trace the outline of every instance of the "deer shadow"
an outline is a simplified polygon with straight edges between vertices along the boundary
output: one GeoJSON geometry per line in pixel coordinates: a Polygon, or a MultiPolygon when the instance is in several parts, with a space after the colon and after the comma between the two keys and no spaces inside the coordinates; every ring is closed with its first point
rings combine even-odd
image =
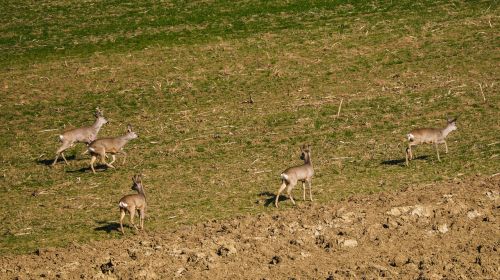
{"type": "Polygon", "coordinates": [[[96,222],[101,225],[103,225],[95,228],[93,229],[96,231],[105,231],[106,233],[110,233],[113,231],[120,231],[120,224],[115,222],[99,221],[96,222]]]}
{"type": "MultiPolygon", "coordinates": [[[[73,170],[69,170],[65,172],[69,173],[81,173],[92,172],[92,169],[89,167],[91,166],[87,166],[79,169],[73,170]]],[[[102,172],[107,170],[110,169],[109,167],[103,164],[95,166],[94,165],[94,169],[97,171],[95,172],[102,172]]]]}
{"type": "MultiPolygon", "coordinates": [[[[274,205],[275,200],[277,195],[268,191],[266,191],[258,194],[259,197],[267,197],[264,202],[264,206],[267,207],[274,205]]],[[[284,201],[288,199],[282,194],[281,194],[278,201],[284,201]]]]}
{"type": "MultiPolygon", "coordinates": [[[[404,157],[403,159],[387,160],[381,162],[382,165],[399,165],[404,166],[406,162],[406,160],[404,157]]],[[[414,160],[425,160],[429,158],[428,154],[423,156],[420,156],[413,159],[414,160]]]]}
{"type": "MultiPolygon", "coordinates": [[[[52,166],[54,160],[53,158],[51,159],[37,159],[36,162],[41,165],[50,166],[52,166]]],[[[66,158],[68,161],[75,160],[76,158],[76,156],[74,155],[68,155],[70,156],[66,156],[66,158]]],[[[63,157],[59,157],[58,162],[57,160],[56,164],[62,162],[65,164],[63,159],[61,158],[63,157]]]]}

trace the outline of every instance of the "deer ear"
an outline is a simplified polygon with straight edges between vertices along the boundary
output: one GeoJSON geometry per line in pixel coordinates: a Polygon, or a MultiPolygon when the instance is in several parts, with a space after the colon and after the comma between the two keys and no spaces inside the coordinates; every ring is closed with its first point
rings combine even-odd
{"type": "Polygon", "coordinates": [[[132,132],[132,127],[129,123],[127,126],[127,132],[132,132]]]}
{"type": "Polygon", "coordinates": [[[133,182],[136,183],[136,176],[135,174],[132,178],[133,182]]]}

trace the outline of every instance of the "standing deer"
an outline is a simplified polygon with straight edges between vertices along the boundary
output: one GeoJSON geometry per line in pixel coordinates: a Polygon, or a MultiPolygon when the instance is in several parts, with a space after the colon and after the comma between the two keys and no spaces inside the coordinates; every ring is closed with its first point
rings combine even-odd
{"type": "Polygon", "coordinates": [[[412,147],[421,144],[434,144],[436,151],[438,160],[441,162],[438,148],[438,144],[445,144],[446,153],[448,153],[448,147],[445,139],[449,133],[457,129],[456,124],[457,117],[454,119],[447,119],[447,126],[441,129],[433,128],[422,128],[413,130],[407,134],[407,138],[409,142],[406,151],[406,166],[410,165],[409,164],[409,160],[413,160],[414,156],[412,152],[412,147]]]}
{"type": "Polygon", "coordinates": [[[92,126],[76,128],[68,131],[58,136],[62,144],[56,152],[56,157],[52,165],[53,166],[55,165],[60,155],[61,155],[66,164],[69,165],[64,155],[64,151],[71,147],[76,143],[84,143],[89,144],[97,138],[97,135],[103,125],[109,122],[104,118],[102,110],[96,107],[96,111],[94,115],[96,119],[92,126]]]}
{"type": "Polygon", "coordinates": [[[95,174],[94,164],[97,158],[100,157],[101,161],[107,166],[111,168],[116,168],[112,165],[115,161],[117,152],[118,153],[124,154],[124,158],[123,163],[125,163],[127,154],[123,150],[123,148],[129,141],[138,137],[136,133],[132,131],[132,126],[128,124],[127,128],[127,132],[125,135],[113,138],[106,138],[98,139],[89,144],[88,150],[91,155],[90,167],[95,174]],[[107,153],[112,154],[112,161],[109,163],[106,162],[107,153]]]}
{"type": "Polygon", "coordinates": [[[124,218],[127,212],[130,214],[130,221],[136,230],[138,229],[134,222],[134,217],[137,211],[139,211],[140,221],[140,229],[143,230],[144,221],[146,208],[146,196],[144,191],[144,187],[142,183],[142,175],[136,175],[132,177],[133,182],[132,189],[138,192],[137,194],[133,194],[127,195],[121,198],[119,202],[120,216],[120,227],[122,234],[124,234],[123,223],[124,218]]]}
{"type": "Polygon", "coordinates": [[[305,183],[307,182],[309,188],[309,192],[310,200],[313,201],[312,197],[311,188],[311,184],[314,173],[313,167],[311,159],[311,145],[304,145],[300,148],[301,150],[301,154],[300,159],[305,161],[303,165],[291,167],[287,169],[280,175],[282,182],[275,199],[275,206],[278,207],[279,197],[282,191],[286,188],[291,201],[295,206],[295,202],[292,196],[292,190],[299,180],[302,182],[303,192],[303,196],[304,202],[306,199],[306,192],[305,183]]]}

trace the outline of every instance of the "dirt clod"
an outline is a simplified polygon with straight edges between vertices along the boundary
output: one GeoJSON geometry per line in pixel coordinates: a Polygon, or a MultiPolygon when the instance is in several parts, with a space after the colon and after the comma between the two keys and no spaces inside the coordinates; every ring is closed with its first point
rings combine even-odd
{"type": "Polygon", "coordinates": [[[109,260],[109,261],[105,263],[100,266],[100,269],[103,274],[107,274],[115,272],[114,271],[114,265],[112,261],[113,260],[109,260]]]}
{"type": "Polygon", "coordinates": [[[408,263],[408,261],[409,261],[407,257],[401,254],[398,254],[391,260],[390,265],[394,267],[400,267],[408,263]]]}
{"type": "Polygon", "coordinates": [[[217,251],[217,255],[224,257],[232,255],[237,253],[237,251],[234,245],[230,244],[227,244],[220,246],[217,251]]]}
{"type": "Polygon", "coordinates": [[[270,264],[271,264],[275,265],[280,263],[282,260],[283,259],[279,256],[273,256],[271,259],[270,264]]]}

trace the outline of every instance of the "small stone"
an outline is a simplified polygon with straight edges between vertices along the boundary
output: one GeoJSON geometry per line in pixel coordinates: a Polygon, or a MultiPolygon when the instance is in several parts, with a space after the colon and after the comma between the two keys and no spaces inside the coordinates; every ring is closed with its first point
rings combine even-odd
{"type": "Polygon", "coordinates": [[[182,275],[186,270],[186,268],[183,267],[179,268],[176,272],[176,276],[178,277],[182,276],[182,275]]]}
{"type": "Polygon", "coordinates": [[[481,215],[481,213],[480,213],[476,210],[472,210],[467,212],[467,217],[472,220],[473,219],[474,219],[481,215]]]}
{"type": "Polygon", "coordinates": [[[386,212],[386,214],[394,216],[400,216],[401,214],[401,212],[399,208],[398,207],[394,207],[392,208],[391,209],[391,210],[386,212]]]}
{"type": "Polygon", "coordinates": [[[491,200],[496,200],[500,198],[500,195],[498,191],[488,191],[485,193],[487,197],[491,200]]]}
{"type": "Polygon", "coordinates": [[[358,246],[358,242],[356,240],[352,239],[348,239],[343,241],[342,246],[345,247],[352,248],[358,246]]]}
{"type": "Polygon", "coordinates": [[[401,254],[397,254],[392,260],[390,263],[390,265],[396,267],[400,267],[408,263],[408,258],[401,254]]]}
{"type": "Polygon", "coordinates": [[[441,224],[443,225],[439,225],[437,229],[441,234],[444,234],[448,232],[449,230],[447,224],[441,224]]]}
{"type": "Polygon", "coordinates": [[[425,207],[421,205],[415,205],[412,211],[411,210],[411,215],[412,215],[420,217],[430,217],[432,214],[432,212],[430,208],[429,207],[425,207]]]}

